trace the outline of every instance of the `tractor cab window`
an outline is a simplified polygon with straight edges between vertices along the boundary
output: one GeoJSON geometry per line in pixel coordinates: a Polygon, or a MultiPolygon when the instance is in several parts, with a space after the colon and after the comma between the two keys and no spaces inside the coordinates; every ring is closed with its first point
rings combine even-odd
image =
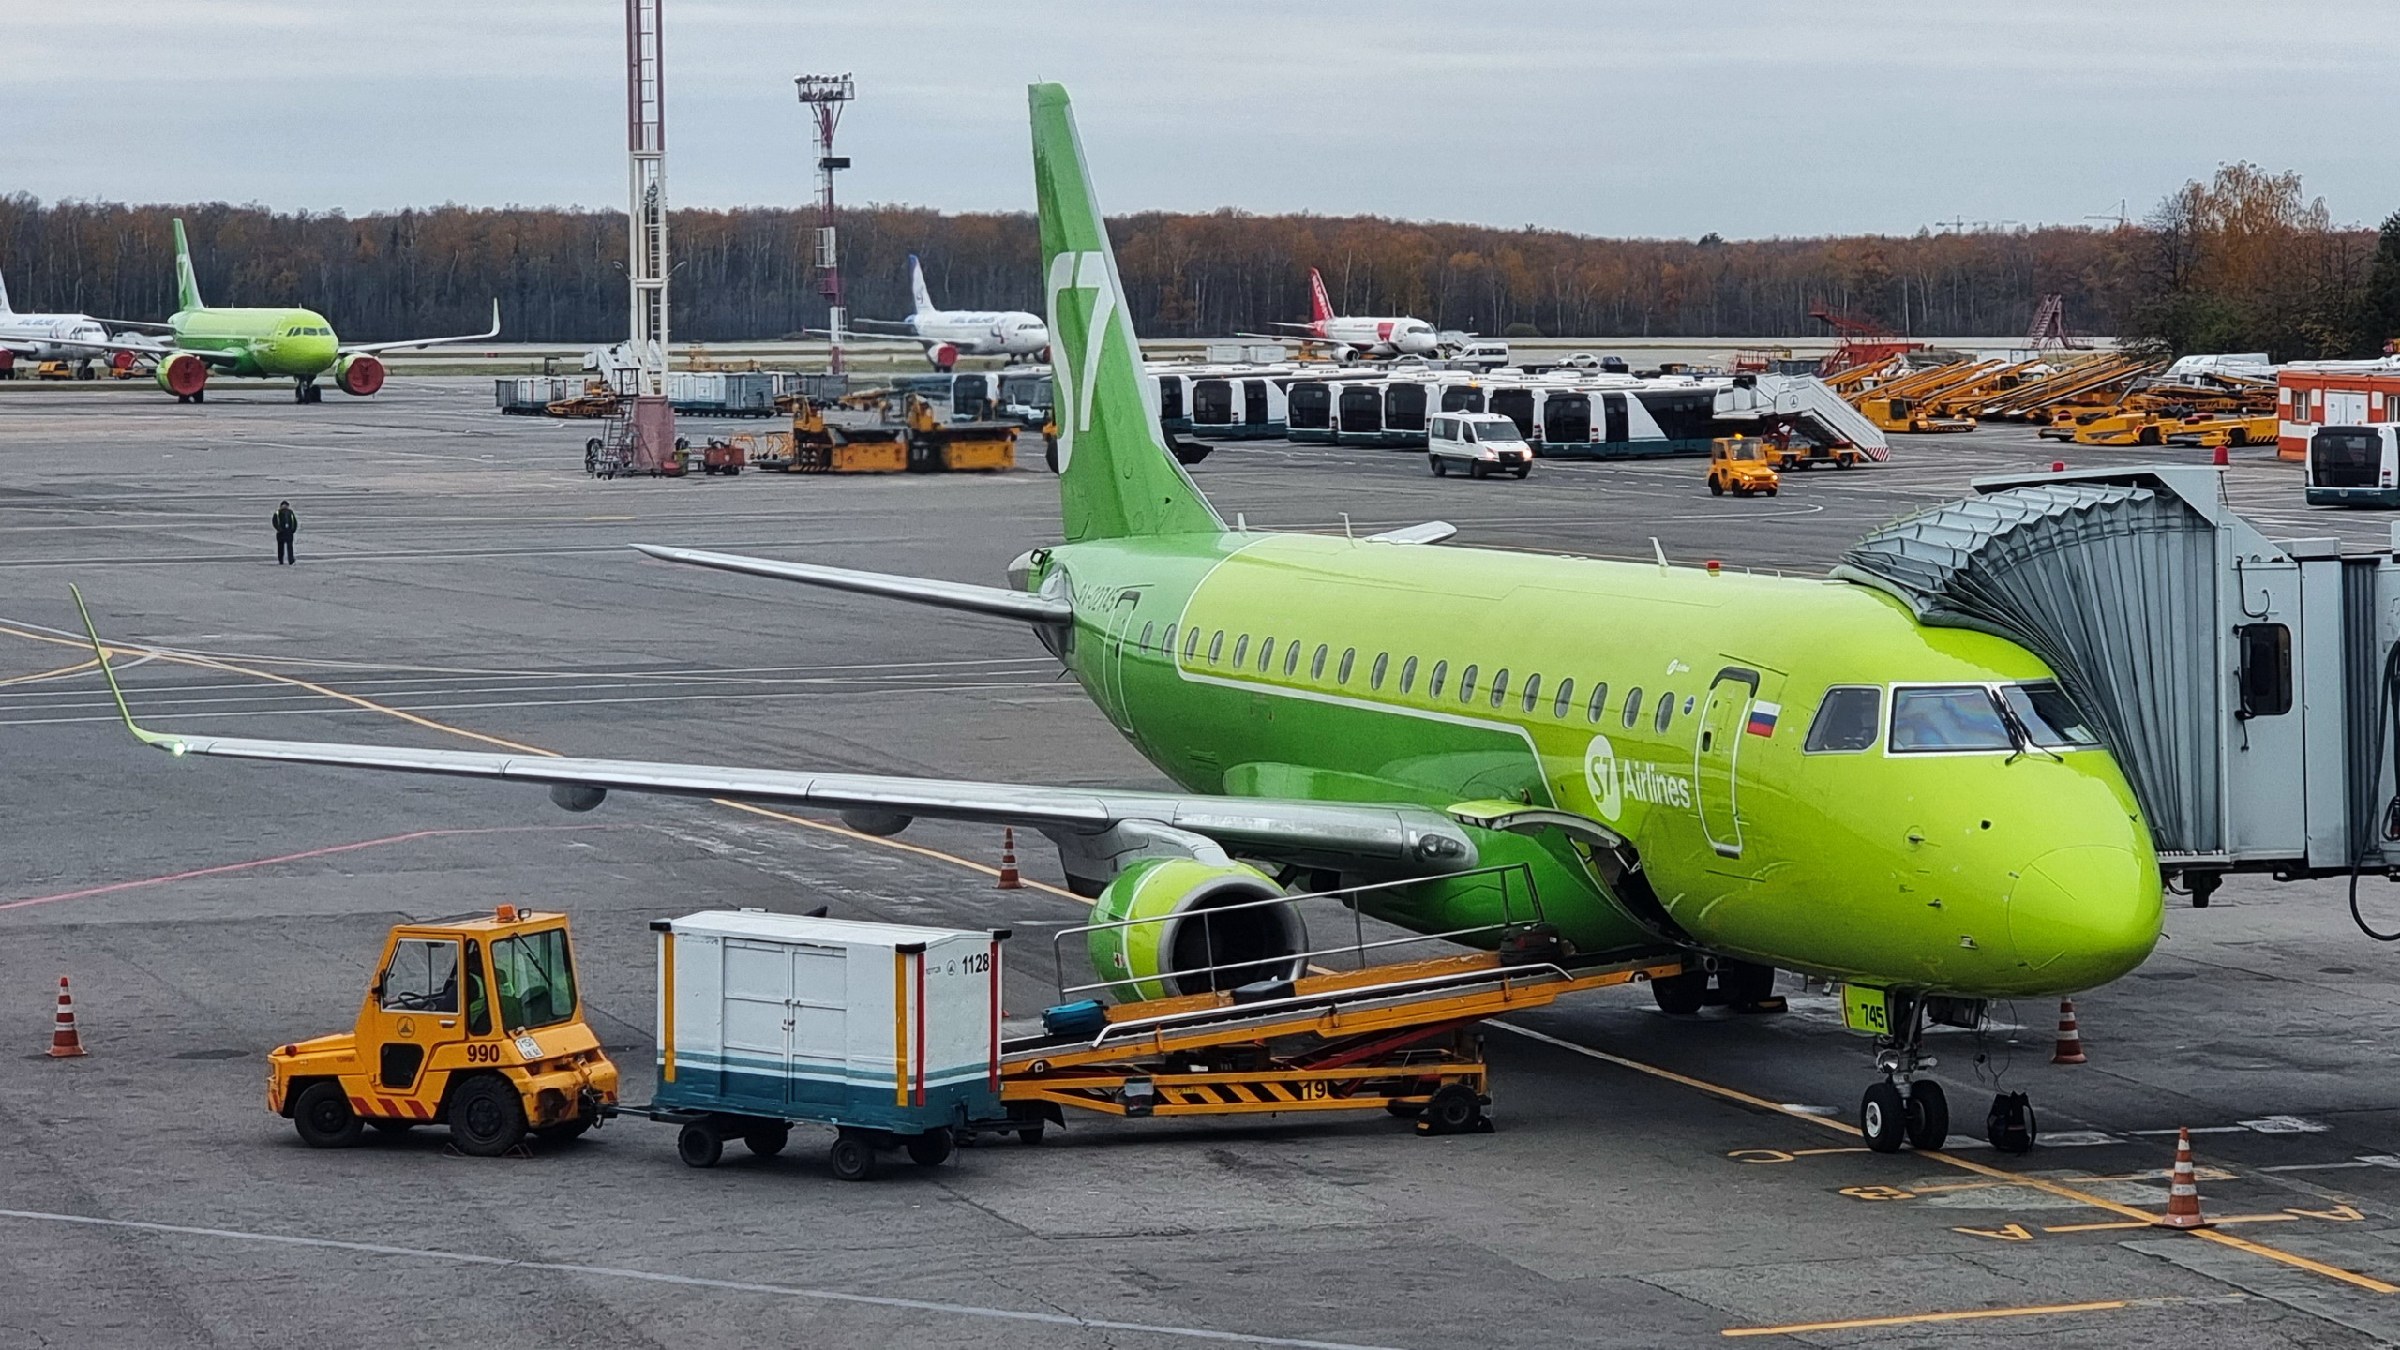
{"type": "Polygon", "coordinates": [[[467,1029],[471,1035],[488,1035],[491,1030],[491,1010],[483,969],[480,944],[470,939],[465,946],[467,1029]]]}
{"type": "Polygon", "coordinates": [[[512,1031],[552,1025],[570,1020],[576,1013],[576,997],[565,928],[555,928],[496,940],[492,945],[492,966],[497,987],[503,1028],[512,1031]]]}
{"type": "Polygon", "coordinates": [[[395,943],[393,954],[378,984],[380,1008],[394,1011],[457,1012],[459,1003],[459,943],[449,940],[402,939],[395,943]]]}
{"type": "Polygon", "coordinates": [[[1855,752],[1870,749],[1878,739],[1882,690],[1872,686],[1838,686],[1828,690],[1811,725],[1804,747],[1808,753],[1855,752]]]}
{"type": "Polygon", "coordinates": [[[2099,745],[2099,736],[2056,682],[2043,681],[2002,687],[2002,696],[2009,709],[2034,745],[2047,749],[2071,749],[2099,745]]]}
{"type": "Polygon", "coordinates": [[[1894,693],[1890,748],[1895,753],[2010,751],[2018,747],[1989,690],[1981,685],[1902,688],[1894,693]]]}

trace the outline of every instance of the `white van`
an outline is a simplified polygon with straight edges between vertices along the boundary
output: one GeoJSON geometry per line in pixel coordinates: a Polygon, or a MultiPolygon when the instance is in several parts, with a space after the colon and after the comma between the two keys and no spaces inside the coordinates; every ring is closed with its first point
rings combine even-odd
{"type": "Polygon", "coordinates": [[[1428,454],[1431,471],[1437,476],[1446,476],[1454,465],[1462,465],[1471,478],[1506,470],[1521,479],[1528,475],[1534,453],[1513,420],[1504,415],[1488,413],[1462,414],[1440,414],[1428,419],[1428,454]]]}

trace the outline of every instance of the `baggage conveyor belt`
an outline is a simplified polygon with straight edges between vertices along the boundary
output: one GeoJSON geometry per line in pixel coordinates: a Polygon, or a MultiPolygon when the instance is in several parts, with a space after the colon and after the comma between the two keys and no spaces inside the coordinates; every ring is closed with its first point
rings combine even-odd
{"type": "Polygon", "coordinates": [[[1474,1024],[1487,1018],[1544,1006],[1569,993],[1678,974],[1683,966],[1674,959],[1600,965],[1506,964],[1494,952],[1304,974],[1268,998],[1218,992],[1118,1005],[1095,1035],[1022,1037],[1002,1046],[1001,1095],[1016,1121],[1063,1120],[1067,1107],[1122,1117],[1184,1116],[1382,1109],[1416,1119],[1419,1134],[1488,1131],[1488,1071],[1474,1024]]]}

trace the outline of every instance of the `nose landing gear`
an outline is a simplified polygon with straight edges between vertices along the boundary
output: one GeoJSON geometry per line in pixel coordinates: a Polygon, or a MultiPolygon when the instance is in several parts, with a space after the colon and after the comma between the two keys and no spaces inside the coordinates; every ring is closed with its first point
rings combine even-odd
{"type": "MultiPolygon", "coordinates": [[[[1945,1092],[1939,1083],[1919,1075],[1937,1066],[1937,1059],[1923,1052],[1923,1034],[1929,1020],[1966,1029],[1979,1028],[1985,1010],[1982,1001],[1929,997],[1886,991],[1887,1025],[1901,1030],[1877,1035],[1876,1062],[1885,1079],[1868,1087],[1860,1103],[1859,1128],[1870,1150],[1896,1153],[1903,1145],[1920,1150],[1940,1149],[1950,1132],[1950,1114],[1945,1092]]],[[[2036,1132],[2032,1106],[2022,1092],[1998,1094],[1987,1117],[1987,1139],[1996,1150],[2021,1154],[2031,1148],[2036,1132]]]]}
{"type": "Polygon", "coordinates": [[[317,386],[312,378],[295,379],[295,402],[303,404],[322,402],[322,390],[317,386]]]}

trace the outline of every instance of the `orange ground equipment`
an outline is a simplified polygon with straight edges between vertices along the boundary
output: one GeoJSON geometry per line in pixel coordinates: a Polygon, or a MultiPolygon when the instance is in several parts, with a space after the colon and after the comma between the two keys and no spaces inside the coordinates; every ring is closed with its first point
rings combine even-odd
{"type": "Polygon", "coordinates": [[[291,1120],[304,1143],[319,1148],[355,1145],[365,1124],[390,1133],[425,1124],[447,1125],[460,1153],[496,1157],[518,1148],[528,1136],[563,1144],[597,1124],[617,1100],[618,1072],[583,1017],[565,916],[502,905],[465,919],[393,927],[351,1031],[279,1046],[268,1054],[267,1107],[291,1120]]]}
{"type": "Polygon", "coordinates": [[[1780,477],[1774,465],[1779,453],[1771,441],[1737,436],[1714,439],[1706,484],[1712,495],[1748,496],[1758,492],[1772,497],[1779,492],[1780,477]]]}
{"type": "Polygon", "coordinates": [[[2072,998],[2062,999],[2057,1038],[2051,1063],[2063,1065],[2082,1064],[2088,1062],[2080,1037],[2079,1028],[2072,998]]]}
{"type": "Polygon", "coordinates": [[[67,977],[62,975],[59,986],[52,1044],[47,1053],[50,1058],[84,1057],[87,1052],[81,1043],[67,977]]]}
{"type": "Polygon", "coordinates": [[[2186,1230],[2210,1227],[2201,1210],[2196,1184],[2188,1127],[2180,1130],[2176,1157],[2171,1178],[2168,1212],[2153,1222],[2158,1226],[2186,1230]]]}

